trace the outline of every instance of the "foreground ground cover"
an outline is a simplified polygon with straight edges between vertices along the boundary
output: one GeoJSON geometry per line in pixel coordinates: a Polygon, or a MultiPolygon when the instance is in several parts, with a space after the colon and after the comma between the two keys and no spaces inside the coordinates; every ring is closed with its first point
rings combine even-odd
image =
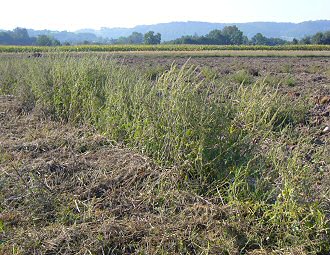
{"type": "Polygon", "coordinates": [[[225,61],[229,66],[208,65],[198,65],[193,59],[186,63],[184,59],[178,61],[178,66],[169,61],[158,66],[153,64],[155,60],[117,59],[110,60],[102,57],[70,57],[63,55],[47,58],[1,58],[1,93],[15,95],[1,97],[1,149],[0,153],[1,227],[1,252],[11,254],[87,254],[246,254],[328,254],[329,248],[329,134],[323,131],[328,122],[329,110],[328,65],[320,60],[311,59],[303,68],[309,71],[308,77],[313,84],[308,84],[297,74],[301,67],[288,61],[272,73],[261,68],[272,64],[243,65],[239,62],[225,61]]]}

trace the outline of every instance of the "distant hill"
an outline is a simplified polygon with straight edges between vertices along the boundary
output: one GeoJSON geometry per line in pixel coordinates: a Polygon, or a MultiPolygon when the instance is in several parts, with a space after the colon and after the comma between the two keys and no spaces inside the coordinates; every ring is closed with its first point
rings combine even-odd
{"type": "Polygon", "coordinates": [[[28,29],[28,33],[30,37],[36,37],[39,35],[47,35],[52,36],[56,39],[58,40],[62,43],[67,42],[73,43],[77,43],[85,41],[94,42],[99,42],[103,39],[102,38],[98,38],[95,33],[80,33],[74,32],[60,31],[42,30],[38,30],[28,29]]]}
{"type": "Polygon", "coordinates": [[[151,25],[139,25],[132,28],[102,28],[98,30],[92,29],[82,29],[74,32],[43,30],[38,30],[28,29],[29,36],[35,36],[43,34],[50,35],[61,42],[68,42],[75,43],[84,41],[97,42],[106,42],[107,39],[116,39],[122,36],[128,36],[133,32],[145,33],[149,31],[153,31],[161,33],[162,37],[162,41],[167,41],[175,39],[185,35],[204,35],[215,29],[222,29],[226,26],[232,25],[236,25],[244,34],[250,38],[254,36],[255,34],[260,33],[267,37],[273,37],[291,40],[294,38],[300,39],[307,35],[312,35],[318,32],[330,31],[330,20],[321,20],[317,21],[307,21],[299,23],[258,22],[240,23],[215,23],[191,21],[185,22],[177,22],[163,23],[151,25]]]}
{"type": "Polygon", "coordinates": [[[276,37],[291,40],[294,38],[300,39],[306,35],[311,35],[316,33],[330,30],[330,20],[321,20],[317,21],[308,21],[300,23],[288,23],[266,22],[233,23],[215,23],[191,21],[187,22],[177,22],[163,23],[152,25],[141,25],[130,28],[101,28],[100,30],[86,29],[79,30],[75,32],[92,33],[105,38],[117,38],[121,36],[127,36],[134,32],[146,33],[151,30],[162,34],[162,41],[166,41],[175,39],[184,35],[204,35],[215,29],[223,29],[223,27],[231,25],[236,25],[244,34],[250,38],[256,34],[261,33],[267,37],[276,37]]]}

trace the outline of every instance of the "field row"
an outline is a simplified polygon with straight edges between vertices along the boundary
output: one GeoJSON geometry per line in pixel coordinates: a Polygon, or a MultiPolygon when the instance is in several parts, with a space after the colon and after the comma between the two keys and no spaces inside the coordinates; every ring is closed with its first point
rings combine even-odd
{"type": "Polygon", "coordinates": [[[326,51],[318,50],[320,51],[308,50],[253,50],[211,50],[181,51],[170,51],[164,50],[160,51],[154,51],[143,50],[139,51],[92,51],[62,52],[58,51],[46,52],[0,52],[2,57],[15,58],[23,58],[53,56],[64,54],[69,55],[73,57],[92,56],[122,58],[133,57],[139,59],[164,58],[198,58],[205,57],[209,58],[216,57],[308,57],[330,57],[330,51],[326,51]]]}
{"type": "Polygon", "coordinates": [[[65,46],[54,47],[42,46],[0,46],[0,52],[50,52],[54,51],[73,52],[85,52],[91,51],[96,52],[139,51],[208,51],[229,50],[242,51],[240,50],[249,51],[261,50],[274,51],[330,51],[330,45],[293,45],[271,46],[249,45],[176,45],[164,44],[162,45],[87,45],[65,46]]]}

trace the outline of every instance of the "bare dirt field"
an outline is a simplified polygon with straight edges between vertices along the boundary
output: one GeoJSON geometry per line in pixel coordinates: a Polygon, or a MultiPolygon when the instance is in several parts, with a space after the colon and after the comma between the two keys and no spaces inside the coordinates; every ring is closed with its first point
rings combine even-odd
{"type": "Polygon", "coordinates": [[[173,64],[184,65],[182,64],[195,65],[199,70],[206,67],[211,68],[214,74],[220,78],[244,69],[257,78],[268,76],[273,76],[281,78],[286,77],[291,75],[295,78],[297,87],[305,89],[312,88],[316,95],[320,89],[329,91],[330,77],[329,71],[330,67],[330,59],[327,57],[302,58],[296,57],[201,57],[194,57],[190,58],[186,57],[133,57],[128,56],[118,59],[114,58],[120,63],[134,67],[141,66],[147,68],[155,68],[159,67],[168,68],[173,64]]]}
{"type": "Polygon", "coordinates": [[[324,127],[329,126],[329,103],[324,103],[329,101],[330,91],[330,59],[326,57],[301,58],[297,57],[198,57],[192,58],[182,57],[177,57],[173,58],[169,57],[142,57],[140,58],[127,56],[123,58],[115,59],[119,64],[126,65],[133,68],[139,68],[146,70],[147,74],[156,78],[157,74],[169,69],[173,65],[194,65],[197,73],[201,74],[203,79],[215,79],[229,84],[235,82],[243,82],[252,83],[258,80],[264,80],[270,83],[274,86],[278,86],[279,91],[289,95],[294,100],[308,99],[316,105],[313,113],[320,127],[324,127]],[[322,98],[324,102],[321,104],[322,98]]]}

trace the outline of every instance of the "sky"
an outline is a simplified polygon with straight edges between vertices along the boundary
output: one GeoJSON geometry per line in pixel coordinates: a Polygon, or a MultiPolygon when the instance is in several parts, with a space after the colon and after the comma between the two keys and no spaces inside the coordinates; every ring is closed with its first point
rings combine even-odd
{"type": "Polygon", "coordinates": [[[261,21],[292,22],[296,23],[304,21],[313,20],[330,19],[330,0],[197,0],[121,0],[51,0],[4,0],[1,4],[0,29],[11,30],[16,27],[39,29],[63,30],[72,31],[83,28],[89,28],[98,29],[102,27],[133,27],[137,25],[143,25],[169,22],[174,21],[200,21],[226,23],[234,23],[261,21]]]}

